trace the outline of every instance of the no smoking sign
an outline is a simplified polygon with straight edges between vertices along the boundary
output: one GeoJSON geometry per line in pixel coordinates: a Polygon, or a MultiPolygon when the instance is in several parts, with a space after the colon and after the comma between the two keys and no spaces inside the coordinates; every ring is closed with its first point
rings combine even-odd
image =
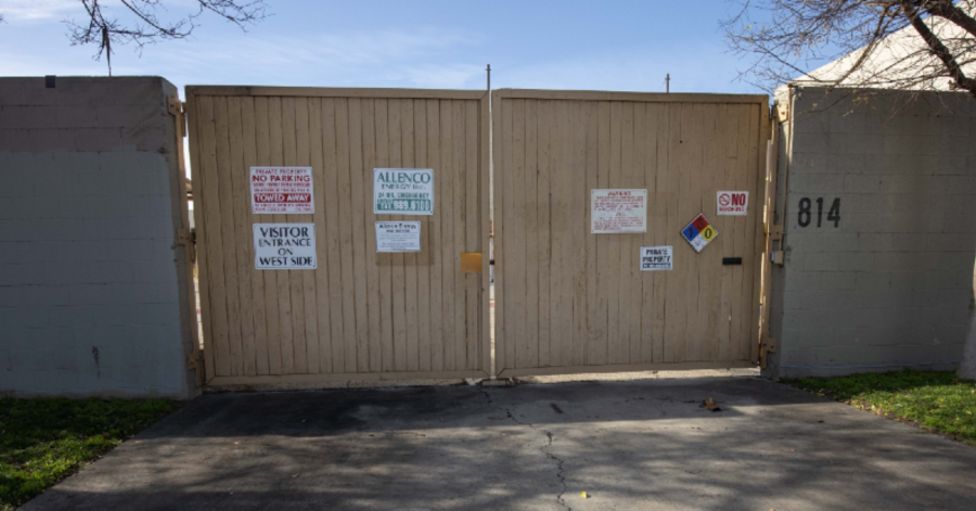
{"type": "Polygon", "coordinates": [[[717,214],[721,216],[746,216],[748,209],[748,201],[749,191],[717,191],[717,214]]]}

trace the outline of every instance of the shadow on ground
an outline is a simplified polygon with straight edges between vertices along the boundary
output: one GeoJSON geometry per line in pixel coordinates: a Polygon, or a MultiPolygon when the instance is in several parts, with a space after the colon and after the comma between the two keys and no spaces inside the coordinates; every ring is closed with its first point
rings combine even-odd
{"type": "Polygon", "coordinates": [[[351,510],[582,509],[919,509],[971,509],[976,497],[976,450],[788,387],[755,378],[526,385],[509,388],[468,386],[255,394],[213,394],[204,396],[27,505],[24,509],[347,509],[351,510]],[[716,400],[723,411],[711,412],[698,405],[708,396],[716,400]]]}

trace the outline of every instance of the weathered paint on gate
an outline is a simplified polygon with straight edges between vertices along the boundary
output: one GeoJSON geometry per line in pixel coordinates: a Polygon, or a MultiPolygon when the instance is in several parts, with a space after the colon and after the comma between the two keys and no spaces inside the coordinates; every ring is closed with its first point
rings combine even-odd
{"type": "Polygon", "coordinates": [[[309,386],[343,380],[485,376],[489,366],[487,308],[487,257],[483,273],[462,273],[460,253],[486,251],[488,227],[488,109],[486,93],[465,91],[248,87],[187,87],[187,95],[207,375],[209,385],[258,385],[309,386]],[[250,166],[312,166],[314,214],[252,215],[248,184],[250,166]],[[252,225],[259,222],[314,222],[318,263],[317,270],[255,271],[252,225]],[[434,168],[436,208],[432,216],[373,215],[372,175],[377,167],[434,168]],[[421,221],[422,250],[418,253],[377,253],[373,226],[375,220],[421,221]]]}
{"type": "Polygon", "coordinates": [[[496,297],[496,366],[501,376],[600,370],[622,370],[659,367],[692,368],[752,365],[757,357],[765,159],[769,129],[767,96],[500,90],[493,94],[496,297]],[[648,232],[635,234],[590,234],[590,191],[597,188],[648,189],[648,232]],[[756,198],[747,216],[715,216],[717,190],[747,190],[756,198]],[[672,245],[674,252],[673,271],[639,272],[638,262],[641,245],[672,245]],[[720,234],[699,254],[681,238],[681,229],[701,212],[720,234]],[[740,266],[723,265],[724,258],[742,257],[740,266]]]}

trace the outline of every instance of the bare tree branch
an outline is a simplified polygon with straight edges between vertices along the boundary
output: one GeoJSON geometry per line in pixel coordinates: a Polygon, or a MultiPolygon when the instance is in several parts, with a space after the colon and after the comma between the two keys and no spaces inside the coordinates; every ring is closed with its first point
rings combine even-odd
{"type": "Polygon", "coordinates": [[[738,54],[755,56],[741,74],[755,79],[767,90],[796,81],[810,81],[828,86],[919,89],[963,88],[976,94],[976,85],[973,81],[976,70],[976,0],[741,0],[741,9],[722,24],[731,47],[738,54]]]}
{"type": "Polygon", "coordinates": [[[908,18],[911,24],[934,53],[944,64],[949,74],[959,86],[969,91],[972,95],[976,96],[976,80],[968,78],[948,47],[942,42],[922,20],[915,1],[901,0],[903,11],[908,18]]]}
{"type": "Polygon", "coordinates": [[[264,0],[196,0],[195,8],[188,13],[170,19],[162,16],[166,11],[163,0],[119,0],[116,5],[106,8],[107,0],[79,0],[86,14],[84,22],[69,21],[69,37],[72,45],[93,45],[97,47],[94,59],[99,60],[104,56],[111,76],[111,58],[115,44],[134,44],[139,47],[162,40],[181,39],[188,37],[197,27],[195,20],[203,14],[210,13],[236,25],[243,30],[249,25],[261,20],[266,16],[264,0]]]}

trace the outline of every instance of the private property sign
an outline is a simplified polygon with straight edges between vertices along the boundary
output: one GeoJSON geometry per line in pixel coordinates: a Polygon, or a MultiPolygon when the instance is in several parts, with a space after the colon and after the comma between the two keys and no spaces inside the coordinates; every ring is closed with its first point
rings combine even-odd
{"type": "Polygon", "coordinates": [[[375,168],[373,188],[374,196],[374,214],[427,215],[433,215],[434,201],[434,175],[432,169],[384,168],[375,168]]]}
{"type": "Polygon", "coordinates": [[[673,247],[669,245],[667,246],[640,246],[640,271],[669,271],[673,269],[673,247]]]}
{"type": "Polygon", "coordinates": [[[250,179],[252,212],[256,214],[310,214],[314,212],[313,202],[312,167],[293,167],[251,166],[250,171],[250,179]]]}
{"type": "Polygon", "coordinates": [[[317,268],[315,233],[315,223],[254,223],[253,228],[253,236],[255,259],[255,269],[260,270],[295,269],[308,270],[317,268]]]}
{"type": "Polygon", "coordinates": [[[647,189],[591,189],[591,233],[596,234],[627,233],[641,233],[646,232],[647,206],[647,189]]]}

